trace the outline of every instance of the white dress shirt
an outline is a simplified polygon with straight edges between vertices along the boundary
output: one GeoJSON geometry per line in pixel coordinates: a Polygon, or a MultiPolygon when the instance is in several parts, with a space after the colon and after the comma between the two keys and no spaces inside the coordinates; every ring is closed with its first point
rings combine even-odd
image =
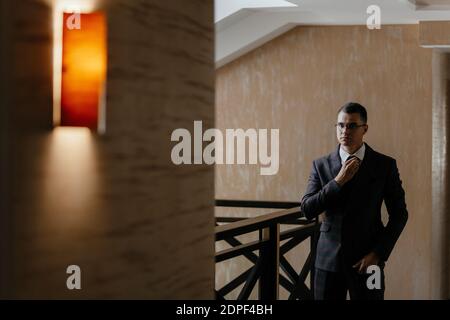
{"type": "MultiPolygon", "coordinates": [[[[364,157],[365,153],[365,143],[363,143],[361,147],[354,153],[352,155],[355,156],[362,161],[364,157]]],[[[339,150],[339,154],[341,159],[342,166],[351,155],[343,149],[342,146],[341,146],[339,150]]]]}

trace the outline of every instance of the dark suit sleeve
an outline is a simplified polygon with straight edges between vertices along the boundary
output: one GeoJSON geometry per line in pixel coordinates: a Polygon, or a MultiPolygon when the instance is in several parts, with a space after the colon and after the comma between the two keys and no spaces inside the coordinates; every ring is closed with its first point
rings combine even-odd
{"type": "Polygon", "coordinates": [[[395,159],[391,163],[391,167],[388,174],[384,192],[384,199],[389,217],[389,221],[382,232],[374,251],[383,261],[387,260],[408,219],[408,214],[405,201],[405,193],[403,189],[395,159]]]}
{"type": "Polygon", "coordinates": [[[313,219],[321,213],[330,207],[337,197],[341,188],[337,182],[333,179],[325,185],[323,187],[318,174],[318,171],[316,161],[314,161],[311,173],[309,178],[306,192],[301,201],[301,210],[305,217],[309,220],[313,219]]]}

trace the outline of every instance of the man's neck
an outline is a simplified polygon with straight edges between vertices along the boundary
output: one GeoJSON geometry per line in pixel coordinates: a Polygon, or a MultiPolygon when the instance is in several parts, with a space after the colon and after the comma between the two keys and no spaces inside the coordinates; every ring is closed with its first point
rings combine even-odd
{"type": "Polygon", "coordinates": [[[341,146],[345,152],[346,151],[349,154],[351,155],[355,153],[355,152],[361,148],[364,143],[363,141],[360,145],[352,148],[350,148],[346,146],[341,145],[341,146]]]}

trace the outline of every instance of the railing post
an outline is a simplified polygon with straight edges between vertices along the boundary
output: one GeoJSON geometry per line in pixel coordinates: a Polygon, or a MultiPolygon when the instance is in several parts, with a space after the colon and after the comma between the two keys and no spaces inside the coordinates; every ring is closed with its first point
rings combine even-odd
{"type": "Polygon", "coordinates": [[[262,269],[259,281],[259,300],[278,300],[279,280],[279,238],[280,240],[279,224],[275,223],[267,228],[260,230],[260,239],[269,240],[262,247],[260,250],[260,257],[262,264],[262,269]]]}
{"type": "Polygon", "coordinates": [[[316,227],[311,235],[310,240],[310,252],[311,256],[310,283],[310,288],[313,299],[314,299],[314,290],[315,266],[316,250],[319,234],[319,230],[318,226],[319,224],[319,220],[317,217],[315,220],[315,225],[316,227]]]}

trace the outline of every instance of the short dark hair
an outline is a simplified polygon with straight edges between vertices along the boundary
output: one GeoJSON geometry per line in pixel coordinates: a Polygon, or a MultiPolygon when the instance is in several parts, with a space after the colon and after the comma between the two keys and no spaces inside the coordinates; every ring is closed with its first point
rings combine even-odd
{"type": "Polygon", "coordinates": [[[349,102],[344,105],[338,110],[338,115],[341,111],[342,112],[349,114],[353,113],[357,113],[360,115],[360,119],[364,122],[362,123],[367,123],[367,112],[365,108],[365,107],[358,103],[354,102],[349,102]]]}

